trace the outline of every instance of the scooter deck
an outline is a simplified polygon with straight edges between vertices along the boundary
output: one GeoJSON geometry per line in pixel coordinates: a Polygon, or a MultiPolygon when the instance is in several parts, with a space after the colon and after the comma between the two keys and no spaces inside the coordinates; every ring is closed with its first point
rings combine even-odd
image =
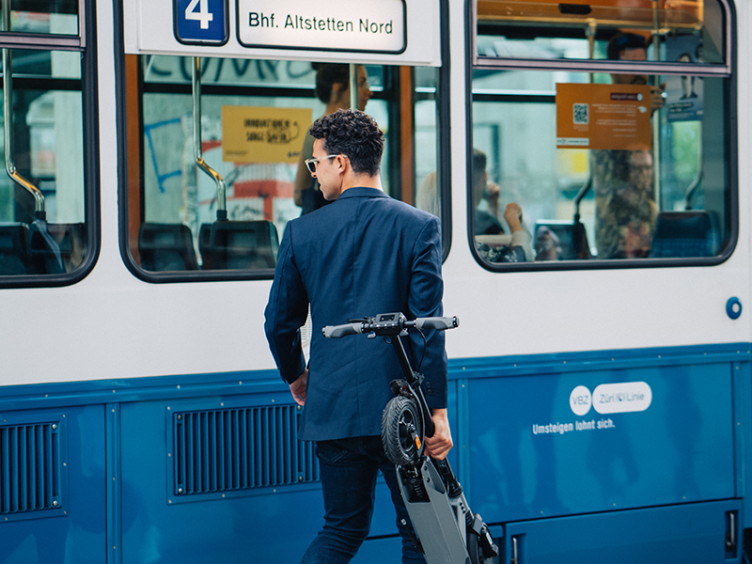
{"type": "Polygon", "coordinates": [[[416,493],[416,484],[404,483],[399,466],[396,471],[403,499],[412,522],[413,528],[422,546],[428,564],[472,564],[466,546],[466,534],[465,513],[467,509],[463,494],[450,501],[446,488],[440,475],[433,462],[425,457],[419,472],[424,492],[416,493]]]}

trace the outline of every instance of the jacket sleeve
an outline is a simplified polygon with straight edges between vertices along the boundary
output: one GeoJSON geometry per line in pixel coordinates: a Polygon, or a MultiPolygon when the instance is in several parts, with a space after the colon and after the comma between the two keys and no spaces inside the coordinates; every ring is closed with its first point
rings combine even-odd
{"type": "MultiPolygon", "coordinates": [[[[443,283],[441,271],[442,259],[442,246],[439,219],[432,216],[421,231],[415,243],[408,300],[408,304],[411,318],[443,316],[443,283]]],[[[426,344],[416,331],[410,332],[410,345],[413,353],[412,358],[419,362],[423,356],[420,372],[425,376],[423,387],[429,408],[447,408],[447,357],[445,347],[445,332],[432,330],[424,331],[426,344]]]]}
{"type": "Polygon", "coordinates": [[[295,261],[292,245],[292,227],[289,223],[279,248],[275,275],[265,313],[265,331],[272,355],[284,381],[288,383],[294,382],[305,371],[305,359],[301,345],[300,327],[305,323],[308,312],[308,296],[295,261]]]}

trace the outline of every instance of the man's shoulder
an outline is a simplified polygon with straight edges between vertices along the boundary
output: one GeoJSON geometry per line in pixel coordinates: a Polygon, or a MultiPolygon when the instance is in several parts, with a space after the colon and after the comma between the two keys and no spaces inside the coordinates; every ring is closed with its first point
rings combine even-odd
{"type": "Polygon", "coordinates": [[[343,198],[313,212],[289,221],[297,229],[311,228],[315,226],[326,225],[337,217],[353,215],[353,208],[357,207],[365,200],[374,213],[387,214],[393,217],[400,217],[413,223],[422,224],[433,222],[438,222],[438,218],[432,214],[418,209],[411,205],[396,199],[376,189],[357,189],[343,198]]]}
{"type": "Polygon", "coordinates": [[[389,208],[390,212],[401,214],[418,223],[438,222],[439,218],[431,213],[421,210],[400,200],[390,197],[379,200],[379,204],[389,208]]]}
{"type": "Polygon", "coordinates": [[[375,207],[375,213],[386,222],[394,229],[405,234],[409,237],[420,237],[422,233],[432,237],[432,234],[440,232],[441,228],[440,221],[438,217],[399,200],[390,197],[380,200],[375,207]]]}

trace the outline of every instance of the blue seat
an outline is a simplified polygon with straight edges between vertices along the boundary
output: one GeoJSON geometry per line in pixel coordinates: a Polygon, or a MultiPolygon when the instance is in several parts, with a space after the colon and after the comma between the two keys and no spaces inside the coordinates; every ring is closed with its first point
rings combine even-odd
{"type": "Polygon", "coordinates": [[[199,236],[199,248],[203,261],[202,269],[206,270],[227,269],[256,269],[275,268],[277,252],[279,244],[277,229],[271,221],[259,220],[257,221],[220,221],[210,224],[203,224],[200,229],[199,236]]]}
{"type": "Polygon", "coordinates": [[[140,227],[138,245],[141,261],[141,266],[146,270],[161,272],[166,271],[175,271],[198,270],[198,265],[193,244],[192,234],[189,228],[183,224],[145,223],[140,227]]]}
{"type": "Polygon", "coordinates": [[[15,222],[8,222],[6,223],[0,223],[0,275],[23,275],[29,273],[30,267],[30,260],[28,252],[29,231],[27,223],[15,222]]]}
{"type": "Polygon", "coordinates": [[[35,220],[29,227],[29,252],[32,270],[36,274],[60,274],[74,270],[83,260],[86,251],[84,223],[48,223],[43,220],[35,220]]]}
{"type": "MultiPolygon", "coordinates": [[[[84,223],[49,223],[47,227],[49,232],[58,244],[59,251],[65,266],[66,272],[70,272],[79,266],[86,255],[87,249],[87,244],[84,223]]],[[[31,250],[33,256],[33,246],[31,250]]]]}
{"type": "Polygon", "coordinates": [[[713,213],[702,210],[693,211],[661,212],[658,215],[649,258],[674,258],[705,257],[714,256],[718,250],[718,232],[716,228],[717,222],[713,213]]]}

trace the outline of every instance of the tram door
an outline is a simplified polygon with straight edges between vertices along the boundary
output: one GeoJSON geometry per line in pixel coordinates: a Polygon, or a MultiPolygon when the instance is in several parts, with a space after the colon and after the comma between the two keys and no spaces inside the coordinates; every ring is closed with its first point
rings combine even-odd
{"type": "MultiPolygon", "coordinates": [[[[438,157],[446,112],[438,112],[444,76],[438,51],[438,8],[433,0],[388,0],[327,3],[335,17],[322,22],[317,4],[285,0],[263,3],[227,2],[159,2],[131,0],[124,4],[125,42],[121,93],[127,131],[124,160],[128,172],[121,204],[127,208],[121,230],[123,258],[134,275],[151,284],[179,282],[178,290],[205,281],[260,280],[243,285],[242,309],[253,313],[246,322],[259,324],[276,261],[277,246],[289,221],[322,205],[303,161],[310,157],[306,135],[314,120],[338,107],[360,106],[385,132],[386,145],[380,171],[386,193],[440,216],[443,210],[436,186],[443,160],[438,157]]],[[[228,385],[220,412],[213,397],[125,405],[121,411],[122,479],[140,493],[123,499],[123,520],[137,523],[124,535],[123,544],[133,547],[157,545],[163,561],[236,560],[250,553],[257,561],[294,561],[317,531],[320,496],[312,447],[296,439],[297,410],[263,355],[253,354],[266,344],[243,342],[242,351],[219,351],[247,358],[242,388],[228,385]],[[203,469],[193,486],[185,486],[183,469],[203,469]],[[178,457],[174,439],[186,438],[185,457],[178,457]],[[279,523],[295,514],[295,536],[279,523]],[[248,441],[234,438],[235,429],[251,433],[248,441]],[[236,481],[225,477],[231,468],[238,470],[236,481]],[[159,533],[159,542],[152,541],[151,522],[159,533]],[[243,419],[234,428],[226,422],[232,417],[243,419]],[[187,426],[189,412],[196,426],[187,426]]],[[[383,561],[382,548],[393,548],[393,516],[375,514],[365,561],[383,561]]],[[[245,325],[227,326],[218,320],[223,335],[245,330],[245,325]]],[[[123,549],[124,562],[138,562],[136,549],[123,549]]],[[[224,285],[208,284],[212,291],[222,292],[224,285]]],[[[196,305],[187,300],[181,306],[189,310],[196,305]]],[[[233,305],[224,295],[222,305],[233,305]]]]}

